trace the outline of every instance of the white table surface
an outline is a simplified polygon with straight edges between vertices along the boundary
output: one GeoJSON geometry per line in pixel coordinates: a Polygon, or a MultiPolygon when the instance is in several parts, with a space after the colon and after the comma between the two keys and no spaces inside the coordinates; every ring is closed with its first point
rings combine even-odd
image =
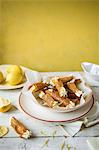
{"type": "MultiPolygon", "coordinates": [[[[52,125],[54,124],[39,121],[28,117],[20,111],[18,109],[14,109],[6,113],[0,113],[0,125],[4,125],[8,127],[9,128],[9,132],[5,137],[1,138],[0,139],[0,150],[8,150],[6,149],[13,150],[42,150],[40,149],[49,150],[61,150],[61,145],[65,140],[65,144],[69,144],[72,146],[76,147],[76,150],[89,150],[89,148],[86,141],[88,139],[96,137],[99,137],[99,124],[96,125],[89,128],[85,128],[83,129],[74,136],[76,137],[66,137],[64,136],[64,132],[57,126],[52,125]],[[33,138],[26,140],[19,138],[17,134],[15,134],[15,131],[10,127],[9,122],[9,118],[12,116],[14,116],[23,122],[33,133],[33,138]],[[42,149],[42,146],[47,139],[49,139],[48,146],[44,146],[42,149]],[[54,139],[52,135],[55,130],[56,132],[54,139]],[[41,131],[43,131],[46,133],[45,135],[41,134],[41,131]]],[[[12,104],[18,108],[18,98],[20,94],[21,90],[22,89],[18,89],[16,90],[0,90],[0,96],[2,96],[11,100],[12,104]]],[[[99,100],[99,87],[91,87],[93,91],[93,93],[95,100],[99,100]]],[[[41,73],[41,75],[45,75],[48,74],[52,75],[54,73],[41,73]]],[[[54,74],[56,74],[55,72],[54,74]]]]}

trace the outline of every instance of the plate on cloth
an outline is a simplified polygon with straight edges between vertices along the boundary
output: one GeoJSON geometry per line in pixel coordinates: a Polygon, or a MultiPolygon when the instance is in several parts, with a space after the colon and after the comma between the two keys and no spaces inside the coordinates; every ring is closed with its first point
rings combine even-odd
{"type": "MultiPolygon", "coordinates": [[[[32,76],[32,72],[34,74],[36,74],[36,71],[34,71],[25,67],[21,66],[22,69],[25,73],[25,75],[23,83],[16,85],[11,85],[6,83],[2,84],[0,84],[0,89],[3,90],[7,90],[16,89],[24,87],[24,86],[27,81],[29,77],[28,77],[30,73],[32,76]]],[[[9,68],[10,64],[3,64],[5,65],[0,65],[0,71],[2,71],[5,77],[6,73],[6,70],[8,66],[9,68]]]]}
{"type": "Polygon", "coordinates": [[[42,121],[51,122],[72,122],[78,120],[84,116],[92,109],[94,102],[93,96],[92,99],[87,104],[79,109],[76,110],[71,112],[66,113],[64,112],[53,112],[49,110],[46,108],[40,107],[42,106],[35,104],[37,103],[34,103],[32,99],[23,93],[21,93],[19,97],[19,102],[20,110],[32,118],[34,118],[42,121]]]}

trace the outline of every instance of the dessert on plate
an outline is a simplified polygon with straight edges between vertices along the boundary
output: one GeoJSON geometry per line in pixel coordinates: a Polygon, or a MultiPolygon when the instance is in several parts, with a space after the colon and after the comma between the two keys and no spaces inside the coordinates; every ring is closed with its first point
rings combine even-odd
{"type": "Polygon", "coordinates": [[[36,83],[34,83],[30,88],[29,86],[29,90],[33,95],[39,103],[47,107],[54,108],[63,108],[70,109],[75,107],[86,102],[86,94],[84,90],[79,86],[82,82],[82,80],[72,75],[68,76],[63,76],[47,77],[40,82],[36,83]]]}

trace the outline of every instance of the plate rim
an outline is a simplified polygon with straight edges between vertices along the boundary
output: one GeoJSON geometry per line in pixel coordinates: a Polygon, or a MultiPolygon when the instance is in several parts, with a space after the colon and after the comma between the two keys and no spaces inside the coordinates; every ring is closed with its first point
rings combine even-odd
{"type": "Polygon", "coordinates": [[[59,120],[55,121],[51,120],[47,120],[36,117],[30,114],[25,110],[24,109],[22,106],[20,100],[21,102],[22,91],[19,96],[19,102],[18,100],[19,104],[19,105],[22,111],[27,115],[33,119],[39,120],[40,121],[47,122],[52,123],[50,122],[54,123],[61,122],[59,123],[63,122],[67,123],[65,122],[69,123],[67,122],[73,122],[78,120],[87,114],[88,114],[88,111],[89,113],[92,108],[94,104],[94,97],[92,94],[92,101],[93,101],[90,107],[87,112],[78,117],[73,119],[63,120],[59,120]]]}

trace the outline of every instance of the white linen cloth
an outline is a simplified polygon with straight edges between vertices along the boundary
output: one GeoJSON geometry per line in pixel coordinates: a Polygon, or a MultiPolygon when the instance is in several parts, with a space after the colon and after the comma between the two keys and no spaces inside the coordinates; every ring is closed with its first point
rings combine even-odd
{"type": "Polygon", "coordinates": [[[74,134],[77,134],[80,130],[83,123],[85,126],[85,127],[89,127],[94,125],[98,123],[99,123],[99,104],[97,100],[94,104],[93,108],[92,109],[87,115],[85,115],[87,116],[82,119],[81,120],[70,123],[59,123],[57,124],[56,122],[56,125],[60,125],[59,126],[63,131],[66,137],[67,136],[71,136],[72,137],[76,135],[74,134]]]}
{"type": "Polygon", "coordinates": [[[99,137],[94,137],[89,139],[88,138],[87,142],[90,149],[91,150],[99,150],[99,137]]]}

